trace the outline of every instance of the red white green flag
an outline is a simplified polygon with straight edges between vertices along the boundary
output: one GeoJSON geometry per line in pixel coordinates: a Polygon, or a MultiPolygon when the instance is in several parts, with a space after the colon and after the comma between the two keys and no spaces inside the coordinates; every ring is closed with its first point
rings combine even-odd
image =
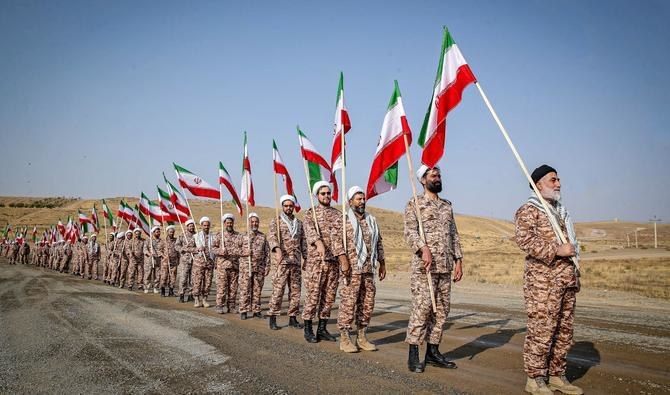
{"type": "Polygon", "coordinates": [[[164,191],[159,187],[157,187],[158,192],[159,196],[159,206],[162,211],[168,214],[165,218],[166,221],[171,222],[184,222],[188,220],[188,216],[181,212],[177,210],[170,197],[169,193],[164,191]]]}
{"type": "Polygon", "coordinates": [[[251,207],[255,206],[254,190],[251,171],[251,167],[248,153],[247,134],[245,130],[244,135],[244,145],[243,168],[241,186],[241,200],[247,202],[251,207]]]}
{"type": "MultiPolygon", "coordinates": [[[[137,210],[137,220],[138,218],[137,224],[144,232],[148,237],[150,234],[151,225],[144,215],[143,215],[141,211],[137,210]]],[[[134,207],[137,209],[137,206],[134,207]]]]}
{"type": "Polygon", "coordinates": [[[94,203],[91,213],[91,218],[90,216],[91,222],[91,224],[95,233],[98,233],[99,231],[99,221],[96,209],[94,203]]]}
{"type": "Polygon", "coordinates": [[[66,229],[65,230],[65,226],[59,218],[57,225],[58,232],[60,233],[61,237],[64,237],[66,229]]]}
{"type": "Polygon", "coordinates": [[[446,119],[449,112],[458,105],[461,100],[463,91],[470,83],[477,82],[475,77],[445,26],[443,40],[437,74],[432,96],[421,130],[418,142],[423,148],[422,163],[430,167],[435,166],[443,155],[446,138],[446,119]]]}
{"type": "Polygon", "coordinates": [[[242,216],[243,212],[242,206],[239,198],[235,188],[232,182],[232,179],[227,171],[221,162],[219,162],[219,184],[225,186],[229,192],[233,201],[237,207],[239,215],[242,216]]]}
{"type": "Polygon", "coordinates": [[[220,198],[220,191],[209,184],[199,176],[180,166],[174,163],[173,164],[180,185],[195,196],[219,200],[220,198]]]}
{"type": "Polygon", "coordinates": [[[88,227],[89,224],[91,224],[91,219],[87,217],[82,212],[78,210],[78,219],[84,233],[88,233],[89,232],[88,227]]]}
{"type": "Polygon", "coordinates": [[[37,238],[37,226],[34,226],[32,233],[32,239],[33,243],[35,243],[37,238]]]}
{"type": "Polygon", "coordinates": [[[163,222],[168,220],[169,214],[163,211],[158,204],[152,201],[141,191],[141,197],[139,203],[139,208],[142,213],[149,216],[149,217],[162,224],[163,222]]]}
{"type": "Polygon", "coordinates": [[[282,177],[286,188],[287,194],[291,195],[296,198],[295,209],[296,212],[299,212],[301,208],[298,202],[295,194],[293,188],[293,184],[290,175],[278,150],[275,140],[273,138],[273,164],[274,172],[282,177]]]}
{"type": "Polygon", "coordinates": [[[102,201],[103,216],[107,219],[109,227],[113,225],[113,216],[112,212],[107,205],[104,199],[102,201]]]}
{"type": "Polygon", "coordinates": [[[135,223],[136,221],[136,216],[134,212],[132,207],[124,202],[125,201],[121,200],[119,206],[119,210],[117,214],[117,215],[124,220],[130,225],[135,223]]]}
{"type": "Polygon", "coordinates": [[[332,153],[331,154],[331,167],[333,172],[334,172],[343,168],[342,147],[342,141],[341,134],[346,133],[351,129],[351,125],[348,113],[344,103],[343,80],[343,74],[341,71],[339,81],[336,102],[336,108],[334,122],[332,153]]]}
{"type": "Polygon", "coordinates": [[[164,180],[166,183],[167,192],[170,194],[170,198],[177,211],[178,211],[189,218],[191,214],[186,199],[170,181],[166,177],[164,173],[163,174],[164,180]]]}
{"type": "Polygon", "coordinates": [[[330,166],[323,156],[319,153],[314,145],[300,129],[298,125],[297,130],[301,148],[301,155],[307,163],[310,194],[315,183],[319,181],[328,181],[333,185],[332,198],[333,200],[337,201],[338,197],[338,185],[334,174],[331,170],[330,166]]]}
{"type": "Polygon", "coordinates": [[[397,81],[394,81],[394,90],[387,108],[387,112],[383,122],[381,133],[369,177],[366,194],[367,199],[397,188],[398,170],[398,161],[406,151],[404,136],[407,135],[408,145],[410,145],[412,137],[410,128],[405,113],[399,88],[397,81]]]}

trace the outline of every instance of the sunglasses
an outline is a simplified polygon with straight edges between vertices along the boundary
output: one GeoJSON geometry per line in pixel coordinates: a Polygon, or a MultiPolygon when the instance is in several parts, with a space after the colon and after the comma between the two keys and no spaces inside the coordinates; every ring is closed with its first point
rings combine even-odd
{"type": "Polygon", "coordinates": [[[319,195],[323,196],[327,196],[331,195],[331,192],[320,192],[319,195]]]}

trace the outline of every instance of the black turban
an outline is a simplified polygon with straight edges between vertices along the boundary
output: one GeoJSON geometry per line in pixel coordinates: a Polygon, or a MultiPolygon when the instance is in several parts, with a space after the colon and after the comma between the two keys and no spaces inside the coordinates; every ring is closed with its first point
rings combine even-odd
{"type": "MultiPolygon", "coordinates": [[[[557,171],[552,167],[548,165],[544,164],[532,171],[531,177],[534,183],[536,183],[541,179],[547,174],[552,172],[557,173],[557,171]]],[[[532,186],[530,186],[531,188],[532,190],[532,186]]]]}

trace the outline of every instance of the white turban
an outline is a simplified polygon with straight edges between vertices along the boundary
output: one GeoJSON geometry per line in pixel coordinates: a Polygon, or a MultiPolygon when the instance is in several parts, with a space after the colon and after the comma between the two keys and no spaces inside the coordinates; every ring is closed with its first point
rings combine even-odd
{"type": "Polygon", "coordinates": [[[142,229],[140,228],[136,228],[135,227],[134,232],[138,232],[141,233],[142,231],[142,229]]]}
{"type": "Polygon", "coordinates": [[[284,201],[289,200],[295,204],[296,202],[296,200],[294,196],[287,194],[282,196],[281,196],[279,201],[281,205],[284,201]]]}
{"type": "Polygon", "coordinates": [[[168,225],[166,228],[166,230],[175,229],[175,226],[173,225],[168,225]]]}
{"type": "Polygon", "coordinates": [[[84,235],[80,238],[84,239],[88,239],[88,236],[86,235],[84,235]]]}
{"type": "Polygon", "coordinates": [[[230,220],[235,221],[234,215],[229,213],[227,213],[222,216],[222,221],[224,222],[228,219],[232,219],[230,220]]]}
{"type": "Polygon", "coordinates": [[[92,233],[90,237],[92,238],[95,237],[97,238],[97,234],[96,233],[92,233]]]}
{"type": "Polygon", "coordinates": [[[251,219],[253,217],[255,217],[259,219],[260,221],[260,218],[258,214],[254,212],[250,212],[252,213],[249,213],[248,218],[251,219]]]}
{"type": "Polygon", "coordinates": [[[160,230],[160,226],[156,225],[151,228],[151,233],[152,233],[156,230],[160,230]]]}
{"type": "Polygon", "coordinates": [[[121,232],[119,232],[116,234],[116,238],[118,239],[122,239],[124,236],[125,235],[121,232]]]}
{"type": "Polygon", "coordinates": [[[127,234],[131,234],[134,232],[132,230],[128,230],[124,233],[127,235],[127,234]]]}
{"type": "Polygon", "coordinates": [[[363,193],[365,196],[365,192],[358,186],[352,186],[348,191],[347,198],[348,196],[348,200],[350,200],[358,193],[363,193]]]}
{"type": "Polygon", "coordinates": [[[205,222],[210,222],[211,224],[210,218],[206,216],[204,216],[200,218],[199,223],[201,225],[205,222]]]}
{"type": "Polygon", "coordinates": [[[416,172],[416,176],[419,181],[421,181],[421,177],[422,179],[428,171],[428,170],[435,169],[439,171],[440,171],[440,169],[437,165],[431,168],[423,164],[422,164],[416,172]]]}
{"type": "Polygon", "coordinates": [[[312,189],[312,192],[314,196],[318,195],[318,191],[323,187],[328,187],[332,192],[332,189],[331,184],[326,181],[324,181],[322,180],[315,183],[312,189]]]}
{"type": "Polygon", "coordinates": [[[193,219],[189,219],[185,222],[185,226],[189,226],[187,225],[191,224],[195,225],[195,221],[193,219]]]}

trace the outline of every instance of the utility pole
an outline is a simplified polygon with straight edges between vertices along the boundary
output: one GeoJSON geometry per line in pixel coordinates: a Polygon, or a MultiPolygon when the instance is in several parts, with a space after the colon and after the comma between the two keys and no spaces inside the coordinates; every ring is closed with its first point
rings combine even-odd
{"type": "Polygon", "coordinates": [[[656,249],[658,248],[657,237],[657,223],[661,221],[661,219],[657,218],[655,214],[653,218],[648,221],[653,222],[654,226],[654,248],[656,249]]]}
{"type": "Polygon", "coordinates": [[[638,246],[638,228],[636,228],[634,232],[635,232],[635,247],[637,250],[638,246]]]}

